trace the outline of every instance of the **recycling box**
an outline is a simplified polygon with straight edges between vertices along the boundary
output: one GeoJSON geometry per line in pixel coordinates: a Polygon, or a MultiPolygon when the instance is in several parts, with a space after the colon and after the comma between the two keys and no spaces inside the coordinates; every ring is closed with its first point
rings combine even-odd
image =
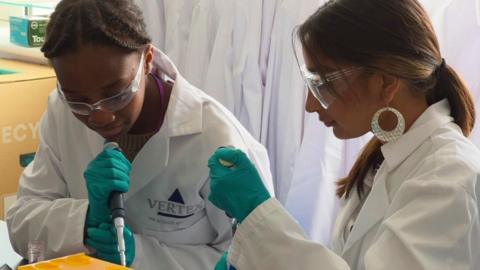
{"type": "MultiPolygon", "coordinates": [[[[11,195],[17,191],[19,178],[23,168],[32,160],[38,144],[39,121],[46,108],[49,93],[55,88],[56,77],[53,69],[47,66],[26,63],[15,61],[0,59],[0,184],[0,197],[7,194],[11,195]]],[[[4,218],[3,203],[0,199],[0,219],[4,218]]]]}
{"type": "Polygon", "coordinates": [[[10,41],[15,44],[25,47],[39,47],[43,45],[45,41],[46,26],[48,21],[48,17],[32,16],[10,16],[9,20],[10,22],[10,41]]]}

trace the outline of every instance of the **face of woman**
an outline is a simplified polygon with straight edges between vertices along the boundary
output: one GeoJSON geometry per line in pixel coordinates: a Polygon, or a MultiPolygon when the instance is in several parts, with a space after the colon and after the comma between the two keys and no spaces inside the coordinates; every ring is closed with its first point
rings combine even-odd
{"type": "Polygon", "coordinates": [[[91,105],[124,92],[131,90],[135,91],[132,100],[116,111],[110,111],[106,108],[96,108],[87,115],[83,115],[72,111],[77,119],[106,139],[112,140],[129,131],[138,118],[142,109],[145,89],[145,79],[148,63],[141,63],[141,54],[134,52],[129,54],[119,48],[97,45],[84,45],[76,52],[53,58],[52,61],[64,99],[70,102],[83,102],[91,105]],[[140,67],[141,72],[138,76],[139,82],[136,92],[131,86],[140,67]]]}
{"type": "MultiPolygon", "coordinates": [[[[386,105],[382,96],[382,77],[374,73],[368,73],[364,70],[360,68],[351,73],[346,72],[337,79],[331,81],[319,92],[327,91],[330,96],[334,97],[330,105],[325,109],[309,90],[306,105],[306,111],[310,113],[317,113],[320,121],[324,123],[326,127],[332,127],[336,137],[340,139],[347,139],[359,137],[370,131],[370,126],[371,120],[375,112],[386,105]]],[[[313,74],[318,74],[326,78],[333,72],[343,71],[355,67],[348,64],[335,62],[326,56],[320,53],[316,54],[317,61],[315,63],[304,50],[303,54],[306,68],[313,74]]]]}

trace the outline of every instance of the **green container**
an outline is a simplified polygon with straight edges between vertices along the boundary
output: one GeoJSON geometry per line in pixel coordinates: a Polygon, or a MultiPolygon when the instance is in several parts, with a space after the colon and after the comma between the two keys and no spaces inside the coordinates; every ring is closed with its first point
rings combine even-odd
{"type": "Polygon", "coordinates": [[[19,158],[19,162],[21,167],[24,168],[30,164],[34,159],[35,155],[35,152],[31,153],[21,154],[19,158]]]}
{"type": "Polygon", "coordinates": [[[10,16],[10,41],[15,44],[25,47],[39,47],[43,45],[45,40],[46,26],[49,19],[45,17],[31,16],[10,16]]]}
{"type": "Polygon", "coordinates": [[[0,75],[7,75],[14,74],[18,73],[18,72],[11,70],[5,69],[1,69],[0,67],[0,75]]]}

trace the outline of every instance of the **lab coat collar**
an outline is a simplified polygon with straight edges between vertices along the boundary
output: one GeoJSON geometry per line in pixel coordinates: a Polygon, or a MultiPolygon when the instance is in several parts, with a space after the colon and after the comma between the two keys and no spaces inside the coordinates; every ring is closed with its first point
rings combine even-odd
{"type": "Polygon", "coordinates": [[[334,252],[340,255],[344,249],[345,244],[344,237],[344,230],[357,207],[359,207],[361,201],[355,189],[353,189],[348,199],[345,198],[345,194],[341,199],[341,202],[345,203],[336,220],[333,230],[332,244],[332,248],[334,252]]]}
{"type": "Polygon", "coordinates": [[[388,172],[392,171],[400,164],[432,134],[437,129],[445,124],[453,121],[453,119],[450,115],[450,107],[448,100],[444,99],[428,107],[426,111],[418,118],[407,132],[396,141],[385,144],[381,148],[381,150],[388,166],[387,168],[388,172]]]}
{"type": "Polygon", "coordinates": [[[165,54],[158,49],[154,47],[154,62],[153,60],[154,70],[151,72],[156,72],[157,76],[163,79],[170,77],[174,82],[167,110],[165,121],[168,136],[173,137],[199,133],[202,131],[202,118],[203,120],[202,111],[203,101],[201,96],[198,95],[199,90],[197,89],[182,77],[173,63],[165,54]]]}
{"type": "MultiPolygon", "coordinates": [[[[385,163],[382,163],[374,179],[372,188],[359,213],[353,228],[346,240],[345,245],[341,254],[343,255],[358,241],[376,224],[383,219],[390,203],[388,197],[386,185],[386,178],[388,174],[385,172],[386,168],[385,163]]],[[[352,205],[354,211],[356,207],[357,207],[361,200],[357,199],[354,201],[356,205],[352,205]]],[[[345,221],[342,229],[345,229],[346,222],[351,218],[351,213],[345,221]]],[[[357,192],[354,189],[353,192],[357,192]]]]}
{"type": "MultiPolygon", "coordinates": [[[[454,121],[450,114],[450,107],[448,101],[445,99],[432,105],[420,116],[406,133],[396,141],[385,144],[381,149],[385,159],[375,176],[372,188],[361,209],[357,217],[354,227],[345,243],[343,250],[341,245],[336,244],[342,250],[341,254],[345,255],[372,227],[383,219],[390,204],[386,182],[389,173],[398,166],[416,149],[437,129],[445,124],[454,121]]],[[[336,239],[341,236],[345,227],[353,212],[360,203],[360,201],[356,196],[352,194],[351,202],[347,203],[347,207],[345,215],[340,222],[336,239]]]]}

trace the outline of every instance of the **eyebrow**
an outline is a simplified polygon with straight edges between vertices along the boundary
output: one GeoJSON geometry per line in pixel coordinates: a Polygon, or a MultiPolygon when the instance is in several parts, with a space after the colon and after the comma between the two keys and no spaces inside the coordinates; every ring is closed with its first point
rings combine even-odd
{"type": "MultiPolygon", "coordinates": [[[[99,88],[103,90],[111,88],[119,83],[122,79],[123,78],[120,78],[113,82],[108,84],[101,87],[99,88]]],[[[62,92],[70,94],[76,94],[79,92],[77,91],[72,91],[61,86],[61,88],[62,92]]]]}

